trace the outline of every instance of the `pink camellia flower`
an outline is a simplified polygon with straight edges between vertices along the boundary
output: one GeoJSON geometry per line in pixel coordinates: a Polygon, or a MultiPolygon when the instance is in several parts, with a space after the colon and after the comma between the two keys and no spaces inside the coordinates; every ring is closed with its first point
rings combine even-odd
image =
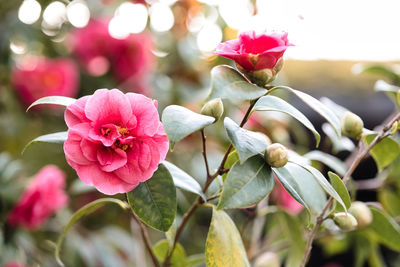
{"type": "Polygon", "coordinates": [[[234,60],[238,64],[247,72],[257,70],[274,68],[279,59],[281,58],[288,47],[291,46],[287,38],[288,33],[282,33],[262,34],[258,35],[253,31],[248,32],[244,32],[240,34],[238,39],[225,42],[218,45],[215,54],[234,60]]]}
{"type": "Polygon", "coordinates": [[[29,106],[33,102],[38,99],[47,96],[55,95],[72,97],[76,96],[78,87],[79,75],[76,65],[72,60],[64,58],[53,59],[34,57],[30,57],[24,59],[18,66],[13,69],[11,76],[11,81],[21,100],[25,106],[29,106]]]}
{"type": "Polygon", "coordinates": [[[118,90],[99,89],[93,95],[80,98],[73,104],[67,107],[65,114],[65,119],[68,126],[68,138],[64,144],[64,149],[67,162],[76,170],[79,177],[85,184],[92,185],[105,194],[125,193],[134,189],[139,183],[151,178],[159,163],[165,159],[169,146],[168,140],[156,108],[157,103],[142,95],[133,93],[124,94],[118,90]]]}
{"type": "Polygon", "coordinates": [[[26,267],[26,265],[22,263],[15,261],[7,261],[9,262],[5,263],[4,267],[26,267]]]}
{"type": "Polygon", "coordinates": [[[285,189],[279,181],[275,178],[276,184],[270,196],[273,201],[279,206],[291,214],[296,215],[301,211],[304,207],[293,198],[285,189]]]}
{"type": "Polygon", "coordinates": [[[13,226],[21,226],[28,229],[35,229],[39,227],[54,213],[66,205],[68,201],[68,197],[64,191],[65,183],[65,174],[57,167],[53,165],[48,165],[43,168],[36,174],[34,179],[23,193],[18,202],[11,212],[8,218],[9,224],[13,226]]]}
{"type": "Polygon", "coordinates": [[[152,52],[153,46],[153,42],[150,34],[146,32],[138,34],[129,34],[126,38],[120,39],[114,38],[110,35],[108,25],[110,19],[101,18],[97,18],[90,21],[86,27],[73,31],[70,36],[69,40],[72,51],[90,75],[99,76],[105,74],[109,69],[115,79],[125,90],[149,94],[149,87],[146,83],[149,73],[154,69],[155,57],[152,52]]]}

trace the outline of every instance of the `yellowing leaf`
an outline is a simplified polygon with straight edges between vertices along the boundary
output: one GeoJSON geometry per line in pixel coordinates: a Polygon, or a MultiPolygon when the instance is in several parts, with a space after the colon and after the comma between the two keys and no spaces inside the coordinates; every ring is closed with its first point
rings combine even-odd
{"type": "Polygon", "coordinates": [[[209,231],[206,242],[206,263],[207,267],[217,267],[236,266],[234,267],[250,266],[241,238],[240,234],[231,218],[223,211],[213,208],[213,215],[209,231]]]}

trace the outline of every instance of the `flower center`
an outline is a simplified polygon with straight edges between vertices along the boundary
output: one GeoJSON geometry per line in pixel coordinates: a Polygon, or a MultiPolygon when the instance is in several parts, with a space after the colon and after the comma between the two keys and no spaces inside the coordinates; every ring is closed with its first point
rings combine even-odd
{"type": "Polygon", "coordinates": [[[117,131],[122,135],[127,135],[129,134],[129,130],[126,128],[121,127],[119,126],[115,126],[117,127],[117,131]]]}
{"type": "Polygon", "coordinates": [[[122,149],[124,151],[129,150],[127,149],[132,148],[133,144],[132,146],[132,143],[128,144],[125,144],[121,143],[121,141],[117,139],[113,145],[114,147],[122,149]]]}

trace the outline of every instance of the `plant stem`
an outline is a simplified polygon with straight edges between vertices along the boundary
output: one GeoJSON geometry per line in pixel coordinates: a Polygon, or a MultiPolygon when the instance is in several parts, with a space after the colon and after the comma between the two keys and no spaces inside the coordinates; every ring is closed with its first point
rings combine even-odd
{"type": "MultiPolygon", "coordinates": [[[[343,183],[345,184],[350,180],[351,176],[364,157],[368,154],[370,150],[382,140],[391,134],[387,131],[391,129],[392,125],[400,119],[400,113],[397,113],[382,129],[379,133],[369,145],[361,150],[355,157],[352,162],[352,163],[342,179],[343,183]]],[[[316,223],[310,233],[307,241],[305,253],[304,253],[300,267],[304,267],[306,265],[308,258],[312,248],[312,244],[318,229],[321,225],[326,219],[324,216],[327,211],[332,203],[333,199],[331,196],[328,201],[319,215],[317,219],[316,223]]],[[[359,144],[362,142],[360,139],[359,144]]]]}
{"type": "MultiPolygon", "coordinates": [[[[229,146],[216,172],[212,175],[210,174],[209,169],[206,151],[206,140],[204,130],[201,130],[203,151],[202,151],[207,171],[207,178],[202,190],[204,194],[215,178],[222,174],[226,172],[226,170],[224,167],[226,161],[233,147],[232,142],[229,146]]],[[[169,262],[171,258],[173,252],[184,228],[190,218],[195,211],[203,202],[202,197],[197,197],[193,204],[185,214],[181,223],[176,232],[173,244],[162,266],[165,267],[169,266],[169,262]]],[[[251,101],[249,106],[240,124],[240,127],[243,127],[251,114],[251,112],[258,99],[251,101]]]]}
{"type": "Polygon", "coordinates": [[[132,211],[132,216],[133,218],[137,223],[140,226],[142,238],[146,248],[150,256],[154,266],[157,267],[159,267],[159,263],[153,252],[151,245],[150,239],[148,233],[146,226],[142,223],[132,211]]]}

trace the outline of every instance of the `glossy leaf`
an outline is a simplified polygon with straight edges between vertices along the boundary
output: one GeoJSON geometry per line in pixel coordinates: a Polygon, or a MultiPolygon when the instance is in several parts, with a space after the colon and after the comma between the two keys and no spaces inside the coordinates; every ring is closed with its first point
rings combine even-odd
{"type": "Polygon", "coordinates": [[[66,131],[62,131],[64,132],[58,132],[50,134],[43,135],[36,138],[28,143],[24,148],[22,152],[22,154],[24,153],[27,148],[33,144],[38,143],[57,143],[62,144],[66,141],[68,137],[68,132],[66,131]]]}
{"type": "Polygon", "coordinates": [[[173,223],[176,213],[176,207],[177,203],[176,196],[176,189],[171,175],[167,168],[161,163],[158,168],[151,178],[144,182],[140,183],[137,187],[127,194],[128,200],[131,207],[134,212],[144,223],[153,228],[165,232],[167,231],[173,223]]]}
{"type": "Polygon", "coordinates": [[[322,128],[323,132],[328,136],[332,143],[333,148],[332,149],[334,153],[340,152],[343,151],[352,151],[356,148],[355,147],[354,143],[347,137],[341,136],[343,137],[338,137],[331,125],[327,123],[323,123],[322,128]]]}
{"type": "Polygon", "coordinates": [[[325,191],[327,193],[332,197],[347,211],[346,205],[344,203],[342,199],[332,186],[320,172],[312,166],[304,165],[303,168],[310,172],[325,191]]]}
{"type": "Polygon", "coordinates": [[[163,110],[162,117],[162,122],[165,130],[170,141],[171,149],[173,149],[174,145],[179,141],[190,134],[202,129],[207,126],[213,124],[215,120],[215,118],[208,116],[202,115],[194,112],[181,106],[174,105],[170,105],[163,110]]]}
{"type": "Polygon", "coordinates": [[[400,216],[400,195],[398,191],[393,191],[389,188],[384,188],[378,192],[378,197],[379,201],[383,206],[386,211],[391,215],[396,217],[400,216]]]}
{"type": "MultiPolygon", "coordinates": [[[[238,160],[239,162],[239,156],[236,150],[235,150],[231,152],[230,153],[226,161],[225,160],[224,168],[226,169],[230,169],[238,160]]],[[[224,173],[222,176],[223,181],[225,181],[228,174],[229,173],[224,173]]]]}
{"type": "Polygon", "coordinates": [[[75,103],[76,99],[68,97],[62,96],[49,96],[38,99],[34,102],[28,107],[26,111],[28,111],[33,107],[37,105],[46,104],[53,104],[57,105],[68,106],[74,103],[75,103]]]}
{"type": "MultiPolygon", "coordinates": [[[[187,266],[186,255],[184,248],[178,243],[177,243],[170,259],[170,267],[185,267],[187,266]]],[[[162,240],[153,246],[153,250],[154,254],[156,257],[160,262],[164,262],[165,259],[170,249],[169,244],[167,240],[162,240]]]]}
{"type": "Polygon", "coordinates": [[[367,66],[360,64],[362,65],[355,65],[357,66],[355,69],[357,74],[360,73],[366,73],[373,74],[386,77],[393,81],[398,82],[400,81],[400,76],[396,73],[394,69],[389,66],[385,66],[381,64],[377,65],[367,65],[367,66]]]}
{"type": "Polygon", "coordinates": [[[376,91],[387,92],[392,92],[396,93],[400,92],[400,87],[392,85],[382,80],[378,80],[375,84],[375,87],[374,87],[376,91]]]}
{"type": "Polygon", "coordinates": [[[199,183],[195,179],[175,165],[167,161],[163,161],[162,163],[169,171],[172,176],[175,186],[179,188],[196,194],[200,196],[205,200],[206,198],[199,183]]]}
{"type": "Polygon", "coordinates": [[[378,240],[393,250],[400,252],[400,226],[388,215],[381,210],[375,207],[369,206],[373,216],[373,219],[369,227],[375,233],[378,240]]]}
{"type": "Polygon", "coordinates": [[[64,228],[60,236],[58,237],[55,250],[55,257],[58,263],[62,266],[64,266],[60,258],[60,252],[61,246],[66,235],[70,228],[79,220],[84,216],[88,215],[103,206],[107,203],[113,203],[117,204],[123,209],[129,209],[129,206],[124,202],[120,200],[113,198],[103,198],[94,201],[84,206],[74,213],[67,224],[64,228]]]}
{"type": "Polygon", "coordinates": [[[307,153],[308,154],[302,155],[306,158],[311,160],[318,161],[322,163],[338,173],[339,175],[343,176],[346,172],[346,167],[344,163],[339,159],[329,154],[325,153],[324,152],[315,150],[307,153]]]}
{"type": "Polygon", "coordinates": [[[201,254],[197,254],[191,255],[187,257],[187,266],[194,267],[198,266],[204,263],[205,261],[205,256],[202,252],[201,254]]]}
{"type": "Polygon", "coordinates": [[[328,121],[332,126],[339,137],[341,136],[341,128],[340,121],[333,111],[331,110],[321,102],[313,97],[305,93],[291,88],[286,86],[278,86],[276,87],[275,87],[270,90],[271,92],[277,89],[282,89],[290,92],[294,94],[298,97],[306,104],[311,108],[318,113],[328,121]]]}
{"type": "Polygon", "coordinates": [[[330,172],[328,172],[328,175],[330,179],[331,183],[333,187],[339,195],[343,201],[347,209],[349,209],[351,205],[351,199],[349,195],[349,193],[345,185],[339,176],[334,173],[330,172]]]}
{"type": "Polygon", "coordinates": [[[211,72],[211,91],[207,99],[221,98],[241,100],[251,100],[256,99],[263,95],[267,93],[267,90],[250,83],[236,70],[229,66],[225,65],[220,65],[213,68],[211,72]]]}
{"type": "MultiPolygon", "coordinates": [[[[399,156],[400,152],[400,147],[398,142],[397,142],[393,139],[389,137],[382,139],[377,145],[376,145],[371,149],[370,153],[375,161],[378,167],[379,172],[380,171],[391,163],[399,156]]],[[[368,146],[374,139],[377,135],[375,134],[370,134],[365,137],[365,141],[368,146]]]]}
{"type": "Polygon", "coordinates": [[[257,203],[267,196],[272,190],[274,185],[274,181],[270,166],[267,164],[262,156],[257,155],[250,158],[241,165],[237,162],[230,170],[225,181],[217,209],[245,208],[257,203]]]}
{"type": "Polygon", "coordinates": [[[316,141],[318,147],[320,140],[320,135],[314,127],[312,123],[298,110],[290,104],[280,98],[273,96],[267,95],[269,96],[264,96],[259,99],[252,110],[257,111],[273,111],[282,112],[296,119],[306,127],[314,134],[316,141]]]}
{"type": "Polygon", "coordinates": [[[323,208],[326,202],[326,196],[323,190],[319,184],[315,179],[312,174],[303,168],[296,164],[289,162],[282,168],[272,168],[277,175],[277,177],[286,190],[301,204],[307,208],[310,212],[315,214],[320,212],[323,208]]]}
{"type": "Polygon", "coordinates": [[[205,251],[207,267],[233,266],[238,267],[245,267],[250,266],[240,234],[231,218],[223,211],[213,208],[213,213],[211,223],[207,237],[205,251]]]}
{"type": "Polygon", "coordinates": [[[261,133],[255,132],[250,131],[242,128],[238,125],[230,118],[226,117],[224,120],[224,125],[227,132],[229,138],[237,152],[241,163],[245,162],[249,158],[253,156],[264,152],[268,145],[268,141],[265,135],[261,133]]]}

